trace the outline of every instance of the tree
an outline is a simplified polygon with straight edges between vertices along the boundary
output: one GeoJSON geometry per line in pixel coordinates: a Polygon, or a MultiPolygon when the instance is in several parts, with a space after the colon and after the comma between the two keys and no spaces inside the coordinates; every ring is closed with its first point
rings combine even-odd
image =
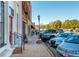
{"type": "Polygon", "coordinates": [[[65,20],[63,23],[59,20],[54,21],[49,23],[50,24],[42,25],[41,28],[44,29],[57,29],[61,28],[66,29],[72,29],[79,28],[79,20],[75,19],[70,19],[72,20],[65,20]]]}
{"type": "Polygon", "coordinates": [[[45,24],[47,25],[42,25],[41,24],[40,29],[48,29],[49,27],[48,28],[49,24],[45,24]]]}
{"type": "Polygon", "coordinates": [[[70,21],[69,20],[65,20],[62,25],[61,27],[65,29],[69,29],[70,27],[70,21]]]}
{"type": "Polygon", "coordinates": [[[49,26],[50,24],[50,29],[56,29],[61,28],[62,22],[60,20],[56,20],[56,21],[50,23],[49,26]]]}
{"type": "Polygon", "coordinates": [[[77,19],[74,19],[70,20],[64,20],[66,21],[62,24],[62,28],[67,29],[72,29],[79,28],[79,21],[77,19]]]}

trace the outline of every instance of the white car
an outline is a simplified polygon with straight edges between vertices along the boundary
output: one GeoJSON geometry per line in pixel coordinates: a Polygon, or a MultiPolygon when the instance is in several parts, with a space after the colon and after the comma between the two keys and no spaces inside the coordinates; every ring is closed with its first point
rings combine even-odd
{"type": "Polygon", "coordinates": [[[79,35],[73,35],[71,38],[67,39],[60,44],[57,48],[57,52],[63,56],[68,57],[79,57],[79,35]]]}

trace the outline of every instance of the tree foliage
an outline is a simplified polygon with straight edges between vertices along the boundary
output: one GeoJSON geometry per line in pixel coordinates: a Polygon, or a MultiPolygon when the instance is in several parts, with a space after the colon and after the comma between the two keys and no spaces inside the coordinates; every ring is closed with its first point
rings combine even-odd
{"type": "Polygon", "coordinates": [[[67,29],[72,29],[79,28],[79,21],[75,19],[71,20],[64,20],[66,21],[62,24],[62,28],[67,29]]]}
{"type": "Polygon", "coordinates": [[[66,20],[63,22],[62,22],[59,20],[54,21],[48,24],[41,26],[42,29],[57,29],[61,28],[66,29],[72,29],[79,28],[79,20],[75,19],[71,19],[73,20],[66,20]]]}
{"type": "Polygon", "coordinates": [[[50,29],[56,29],[61,28],[62,22],[59,20],[49,23],[50,25],[50,29]]]}

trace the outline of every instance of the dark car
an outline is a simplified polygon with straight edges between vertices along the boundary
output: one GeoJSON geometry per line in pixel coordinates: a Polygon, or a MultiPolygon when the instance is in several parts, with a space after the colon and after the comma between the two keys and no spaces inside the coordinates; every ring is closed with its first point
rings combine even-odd
{"type": "Polygon", "coordinates": [[[51,39],[49,38],[55,37],[56,33],[57,34],[56,30],[46,30],[41,34],[41,38],[43,42],[45,42],[49,40],[51,39]]]}
{"type": "Polygon", "coordinates": [[[46,32],[46,30],[40,30],[40,33],[39,31],[40,34],[39,33],[40,38],[41,38],[44,32],[46,32]]]}

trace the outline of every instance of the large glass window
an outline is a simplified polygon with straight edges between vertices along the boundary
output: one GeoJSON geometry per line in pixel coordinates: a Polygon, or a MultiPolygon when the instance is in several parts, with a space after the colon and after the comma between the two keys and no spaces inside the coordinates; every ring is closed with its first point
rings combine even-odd
{"type": "Polygon", "coordinates": [[[1,1],[0,4],[0,47],[3,47],[4,45],[4,2],[1,1]]]}

